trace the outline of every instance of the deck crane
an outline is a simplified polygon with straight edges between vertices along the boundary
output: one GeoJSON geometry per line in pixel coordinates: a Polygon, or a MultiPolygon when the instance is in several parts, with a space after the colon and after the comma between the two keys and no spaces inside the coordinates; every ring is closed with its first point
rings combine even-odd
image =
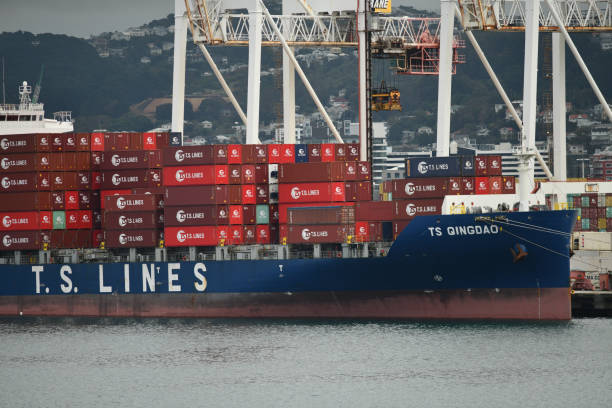
{"type": "Polygon", "coordinates": [[[42,82],[44,70],[44,65],[45,64],[41,65],[41,69],[38,81],[35,87],[32,98],[32,103],[38,103],[38,101],[42,85],[42,82]]]}

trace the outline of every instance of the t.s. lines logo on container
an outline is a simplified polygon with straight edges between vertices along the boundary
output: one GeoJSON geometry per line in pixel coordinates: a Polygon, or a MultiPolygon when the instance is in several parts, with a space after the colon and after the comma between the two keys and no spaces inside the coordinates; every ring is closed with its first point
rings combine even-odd
{"type": "Polygon", "coordinates": [[[1,167],[5,170],[9,168],[10,168],[10,160],[7,158],[3,158],[0,163],[1,167]]]}
{"type": "Polygon", "coordinates": [[[185,178],[185,171],[180,169],[176,171],[175,177],[177,182],[183,182],[185,178]]]}
{"type": "Polygon", "coordinates": [[[408,216],[412,216],[416,215],[417,210],[415,205],[413,204],[408,204],[406,207],[406,213],[408,216]]]}
{"type": "Polygon", "coordinates": [[[3,238],[3,244],[5,247],[9,247],[11,244],[12,243],[11,238],[9,235],[5,235],[3,238]]]}
{"type": "Polygon", "coordinates": [[[127,224],[127,218],[124,216],[120,216],[118,220],[118,224],[122,227],[125,227],[127,224]]]}
{"type": "Polygon", "coordinates": [[[126,205],[125,198],[123,197],[119,197],[118,199],[117,197],[116,205],[118,209],[124,209],[126,205]]]}
{"type": "Polygon", "coordinates": [[[426,174],[428,170],[427,163],[425,162],[419,162],[418,165],[417,170],[422,174],[426,174]]]}
{"type": "Polygon", "coordinates": [[[293,187],[290,194],[292,198],[296,200],[300,198],[301,197],[301,193],[298,187],[293,187]]]}
{"type": "Polygon", "coordinates": [[[118,155],[114,155],[111,157],[111,161],[112,165],[116,167],[120,165],[120,159],[118,155]]]}
{"type": "Polygon", "coordinates": [[[127,244],[128,240],[128,237],[124,234],[120,234],[119,237],[119,242],[122,246],[123,245],[127,244]]]}
{"type": "Polygon", "coordinates": [[[178,162],[182,162],[184,159],[185,158],[183,150],[177,150],[175,153],[175,160],[178,162]]]}
{"type": "Polygon", "coordinates": [[[121,183],[121,179],[119,174],[113,174],[112,179],[112,183],[115,185],[119,185],[121,183]]]}
{"type": "Polygon", "coordinates": [[[9,147],[9,141],[5,138],[4,138],[0,141],[0,145],[3,150],[7,150],[9,147]]]}
{"type": "Polygon", "coordinates": [[[408,195],[413,195],[415,192],[415,187],[414,183],[408,182],[410,183],[406,183],[405,188],[405,193],[408,195]]]}
{"type": "Polygon", "coordinates": [[[1,184],[3,188],[8,189],[10,186],[10,179],[8,177],[4,177],[2,180],[1,184]]]}
{"type": "Polygon", "coordinates": [[[470,160],[466,160],[464,163],[464,168],[468,170],[471,169],[472,169],[473,165],[472,166],[472,161],[470,160]]]}
{"type": "Polygon", "coordinates": [[[306,228],[302,230],[301,235],[304,240],[309,240],[310,238],[310,230],[306,228]]]}
{"type": "Polygon", "coordinates": [[[11,218],[10,216],[5,216],[2,221],[3,226],[6,228],[7,228],[11,227],[12,223],[11,218]]]}
{"type": "Polygon", "coordinates": [[[176,219],[177,221],[182,223],[183,222],[186,220],[186,215],[184,210],[178,210],[176,214],[176,219]]]}

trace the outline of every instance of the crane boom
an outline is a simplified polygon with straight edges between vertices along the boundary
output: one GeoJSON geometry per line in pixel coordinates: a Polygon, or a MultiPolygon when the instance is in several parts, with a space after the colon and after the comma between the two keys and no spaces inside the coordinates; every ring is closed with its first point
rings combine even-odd
{"type": "Polygon", "coordinates": [[[44,65],[45,64],[41,65],[41,69],[38,81],[33,92],[32,103],[38,103],[40,92],[42,85],[42,81],[44,70],[44,65]]]}

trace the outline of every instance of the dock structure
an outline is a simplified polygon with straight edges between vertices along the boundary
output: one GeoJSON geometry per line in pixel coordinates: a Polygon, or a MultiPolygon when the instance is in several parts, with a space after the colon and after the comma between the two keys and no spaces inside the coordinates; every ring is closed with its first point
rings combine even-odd
{"type": "Polygon", "coordinates": [[[572,317],[612,317],[612,291],[573,291],[571,295],[572,303],[572,317]]]}

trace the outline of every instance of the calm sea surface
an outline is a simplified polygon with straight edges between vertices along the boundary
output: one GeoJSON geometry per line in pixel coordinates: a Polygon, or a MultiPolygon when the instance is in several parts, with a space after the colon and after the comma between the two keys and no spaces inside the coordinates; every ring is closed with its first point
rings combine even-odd
{"type": "Polygon", "coordinates": [[[0,319],[0,407],[13,407],[409,407],[612,407],[612,319],[579,319],[562,323],[402,322],[258,320],[162,320],[0,319]]]}

